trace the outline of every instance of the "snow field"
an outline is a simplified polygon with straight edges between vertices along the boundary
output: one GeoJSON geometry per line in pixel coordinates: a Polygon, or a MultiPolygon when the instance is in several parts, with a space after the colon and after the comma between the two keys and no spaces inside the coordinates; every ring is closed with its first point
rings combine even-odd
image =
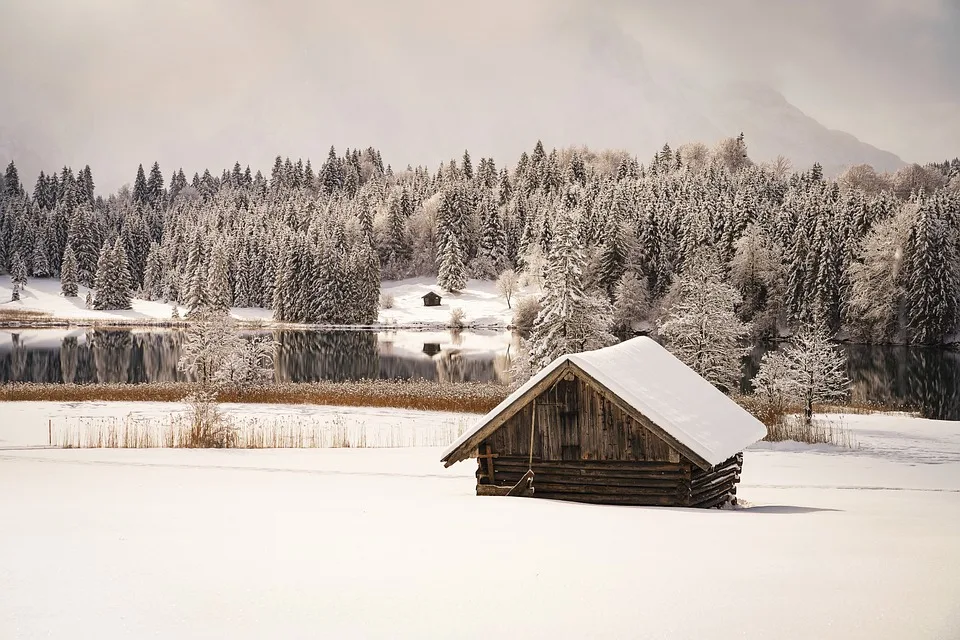
{"type": "MultiPolygon", "coordinates": [[[[438,448],[275,450],[4,450],[0,461],[0,637],[353,638],[489,638],[491,633],[524,638],[954,638],[960,629],[960,424],[894,416],[844,416],[860,444],[859,449],[766,442],[747,449],[739,495],[747,508],[726,511],[582,505],[541,500],[475,497],[472,461],[443,469],[438,448]]],[[[97,412],[103,416],[162,409],[134,404],[68,407],[55,403],[6,403],[0,406],[0,447],[46,439],[46,416],[97,412]]],[[[424,412],[371,410],[383,420],[425,420],[424,412]]],[[[235,406],[232,410],[250,413],[264,408],[235,406]]]]}

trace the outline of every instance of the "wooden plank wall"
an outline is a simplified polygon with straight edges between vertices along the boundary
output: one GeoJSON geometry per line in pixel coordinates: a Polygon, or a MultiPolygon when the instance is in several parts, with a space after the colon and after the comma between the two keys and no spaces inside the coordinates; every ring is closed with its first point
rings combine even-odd
{"type": "Polygon", "coordinates": [[[577,460],[642,461],[680,463],[680,454],[659,437],[642,426],[580,378],[575,377],[571,380],[561,380],[521,410],[486,440],[499,455],[525,457],[529,455],[531,422],[535,403],[536,409],[533,458],[546,461],[577,460]]]}

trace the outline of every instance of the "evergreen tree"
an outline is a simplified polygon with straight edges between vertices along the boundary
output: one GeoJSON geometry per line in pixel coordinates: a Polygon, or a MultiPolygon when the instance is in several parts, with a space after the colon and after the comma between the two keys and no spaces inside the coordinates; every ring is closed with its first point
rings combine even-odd
{"type": "Polygon", "coordinates": [[[86,164],[80,175],[80,190],[86,201],[86,203],[92,206],[95,202],[95,185],[90,166],[86,164]]]}
{"type": "Polygon", "coordinates": [[[960,323],[958,300],[960,293],[960,275],[958,263],[956,230],[952,234],[929,202],[921,206],[907,242],[906,261],[906,304],[908,316],[908,325],[912,341],[924,344],[940,344],[946,335],[955,331],[960,323]]]}
{"type": "Polygon", "coordinates": [[[38,278],[42,278],[51,277],[52,273],[47,255],[46,240],[46,236],[42,233],[37,233],[31,260],[31,272],[33,277],[38,278]]]}
{"type": "Polygon", "coordinates": [[[438,285],[448,292],[456,293],[463,290],[467,282],[464,254],[456,234],[448,234],[446,243],[442,248],[438,257],[440,261],[438,279],[438,285]]]}
{"type": "Polygon", "coordinates": [[[736,289],[724,281],[723,270],[717,258],[708,250],[704,250],[690,260],[668,294],[663,317],[658,322],[658,332],[671,352],[700,375],[725,392],[730,393],[738,388],[741,375],[741,358],[746,354],[740,343],[746,337],[748,328],[736,315],[735,310],[741,299],[736,289]]]}
{"type": "Polygon", "coordinates": [[[126,254],[121,238],[118,236],[113,243],[105,242],[101,251],[95,281],[96,294],[92,305],[97,310],[130,309],[132,300],[131,283],[126,254]]]}
{"type": "Polygon", "coordinates": [[[146,183],[146,202],[152,207],[159,207],[163,205],[164,187],[164,179],[159,164],[155,161],[152,166],[149,176],[146,183]]]}
{"type": "Polygon", "coordinates": [[[144,207],[148,206],[150,197],[145,173],[142,164],[139,164],[136,176],[132,195],[134,204],[144,207]]]}
{"type": "Polygon", "coordinates": [[[61,269],[61,292],[64,297],[78,297],[78,272],[76,256],[72,248],[67,244],[63,257],[61,269]]]}
{"type": "Polygon", "coordinates": [[[650,298],[645,279],[632,271],[627,271],[621,278],[614,289],[613,320],[614,327],[617,331],[632,333],[635,324],[645,319],[650,312],[650,298]]]}
{"type": "Polygon", "coordinates": [[[321,169],[319,178],[324,191],[328,194],[332,194],[344,187],[346,177],[343,165],[337,156],[334,147],[331,146],[327,160],[323,165],[321,169]]]}
{"type": "Polygon", "coordinates": [[[185,297],[183,301],[188,308],[188,316],[194,316],[201,313],[209,307],[209,302],[207,282],[207,263],[203,238],[199,230],[195,235],[190,247],[186,267],[185,297]]]}
{"type": "Polygon", "coordinates": [[[17,169],[14,162],[12,160],[6,168],[4,176],[4,187],[6,195],[13,197],[21,196],[24,193],[22,185],[20,181],[17,169]]]}
{"type": "Polygon", "coordinates": [[[25,263],[22,258],[19,251],[15,251],[11,263],[11,270],[12,280],[14,284],[20,285],[21,288],[27,284],[27,269],[25,263]]]}
{"type": "Polygon", "coordinates": [[[574,212],[562,210],[557,213],[555,240],[549,258],[541,306],[530,335],[530,359],[532,368],[536,370],[545,366],[561,355],[600,348],[614,343],[615,339],[610,332],[611,325],[609,307],[601,300],[586,296],[583,287],[584,258],[574,212]]]}
{"type": "Polygon", "coordinates": [[[232,293],[229,278],[230,267],[226,248],[221,241],[214,247],[211,257],[210,267],[208,275],[209,307],[215,311],[226,312],[232,306],[232,293]]]}
{"type": "Polygon", "coordinates": [[[163,282],[164,270],[160,245],[152,241],[147,257],[142,286],[142,295],[145,300],[156,300],[164,297],[163,288],[163,282]]]}

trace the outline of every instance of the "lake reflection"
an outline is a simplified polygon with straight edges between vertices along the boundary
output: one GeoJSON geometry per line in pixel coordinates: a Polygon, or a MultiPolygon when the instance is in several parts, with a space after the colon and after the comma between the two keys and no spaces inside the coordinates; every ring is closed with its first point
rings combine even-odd
{"type": "MultiPolygon", "coordinates": [[[[358,331],[263,331],[248,335],[271,335],[278,344],[274,375],[278,381],[305,382],[322,380],[391,379],[421,379],[448,382],[502,382],[508,380],[509,354],[516,351],[515,338],[509,332],[451,331],[429,332],[406,331],[384,332],[358,331]]],[[[189,378],[176,369],[184,338],[182,331],[80,330],[48,330],[0,331],[0,382],[81,383],[134,383],[184,381],[189,378]]]]}
{"type": "MultiPolygon", "coordinates": [[[[353,331],[263,331],[279,343],[274,375],[278,381],[304,382],[322,380],[389,379],[422,379],[449,382],[507,382],[510,356],[516,353],[517,343],[512,333],[500,331],[400,331],[389,332],[353,331]]],[[[176,368],[184,338],[181,331],[99,330],[0,330],[0,382],[85,383],[130,383],[184,381],[187,377],[176,368]]],[[[843,345],[848,357],[848,374],[853,382],[852,396],[855,401],[896,406],[917,410],[927,417],[960,420],[960,353],[948,350],[898,346],[843,345]]],[[[755,374],[763,353],[775,347],[760,345],[745,360],[743,390],[750,390],[748,381],[755,374]]]]}

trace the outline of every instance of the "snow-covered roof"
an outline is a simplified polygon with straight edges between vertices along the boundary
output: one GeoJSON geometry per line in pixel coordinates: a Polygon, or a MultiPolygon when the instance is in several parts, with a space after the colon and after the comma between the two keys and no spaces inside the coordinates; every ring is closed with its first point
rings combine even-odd
{"type": "Polygon", "coordinates": [[[540,371],[482,418],[445,450],[441,460],[446,461],[463,446],[514,403],[560,367],[569,362],[581,370],[688,449],[711,465],[716,465],[764,437],[767,429],[762,423],[652,339],[647,337],[638,337],[607,348],[562,356],[540,371]]]}

